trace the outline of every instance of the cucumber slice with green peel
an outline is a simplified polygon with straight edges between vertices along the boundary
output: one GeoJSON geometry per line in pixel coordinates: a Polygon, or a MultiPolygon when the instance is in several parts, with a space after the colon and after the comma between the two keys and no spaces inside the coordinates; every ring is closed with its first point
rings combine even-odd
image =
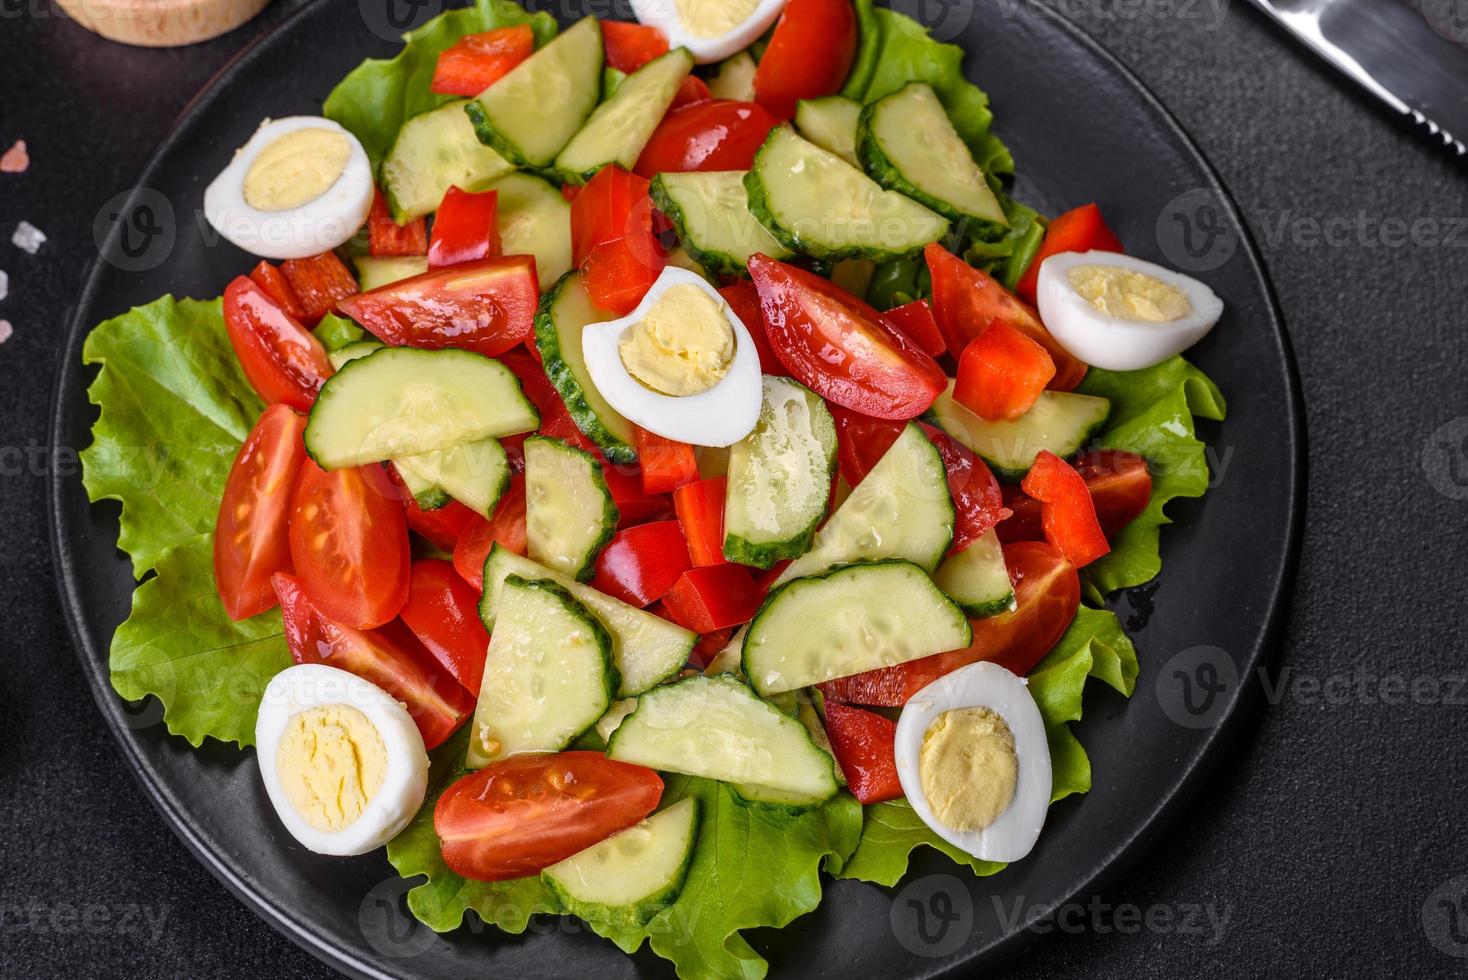
{"type": "Polygon", "coordinates": [[[999,477],[1014,481],[1021,480],[1042,448],[1064,459],[1075,455],[1106,421],[1110,410],[1109,399],[1070,392],[1043,391],[1028,412],[1016,420],[988,422],[955,401],[952,396],[954,383],[950,381],[947,390],[934,401],[930,413],[935,424],[953,438],[982,458],[999,477]]]}
{"type": "Polygon", "coordinates": [[[597,19],[587,16],[565,30],[463,107],[481,143],[491,147],[516,166],[543,169],[549,167],[596,107],[600,97],[603,56],[602,33],[597,19]]]}
{"type": "Polygon", "coordinates": [[[683,269],[693,273],[715,287],[719,285],[718,277],[711,274],[680,244],[670,250],[667,257],[667,266],[683,269]]]}
{"type": "Polygon", "coordinates": [[[857,168],[784,126],[773,129],[756,155],[745,182],[750,212],[786,247],[819,260],[866,258],[881,261],[913,255],[948,232],[949,220],[901,194],[885,189],[857,168]]]}
{"type": "Polygon", "coordinates": [[[548,580],[533,580],[511,575],[501,584],[499,624],[489,644],[465,765],[476,768],[518,753],[561,751],[594,726],[610,705],[619,682],[611,653],[611,638],[599,621],[561,586],[548,580]]]}
{"type": "Polygon", "coordinates": [[[1015,594],[1007,570],[997,533],[992,528],[967,548],[945,559],[934,575],[934,582],[972,618],[983,618],[1014,610],[1015,594]]]}
{"type": "Polygon", "coordinates": [[[637,461],[633,425],[612,408],[591,382],[582,347],[582,333],[587,325],[616,319],[613,315],[596,307],[585,290],[580,273],[573,271],[565,275],[543,296],[535,318],[536,342],[547,376],[559,393],[578,428],[599,447],[610,463],[631,465],[637,461]]]}
{"type": "Polygon", "coordinates": [[[594,925],[612,929],[633,929],[645,925],[657,912],[671,904],[681,892],[694,851],[699,812],[697,798],[687,796],[667,808],[542,871],[542,879],[555,893],[566,911],[594,925]]]}
{"type": "Polygon", "coordinates": [[[555,170],[565,181],[577,184],[587,182],[602,166],[615,163],[630,171],[693,66],[693,58],[685,48],[677,48],[647,63],[621,81],[610,98],[597,107],[555,159],[555,170]]]}
{"type": "Polygon", "coordinates": [[[535,256],[538,280],[545,290],[572,268],[572,249],[570,233],[570,205],[557,187],[540,177],[524,173],[514,173],[499,179],[486,188],[497,191],[497,219],[503,255],[528,254],[535,256]]]}
{"type": "Polygon", "coordinates": [[[1010,225],[997,197],[929,84],[913,81],[896,92],[875,101],[862,110],[857,135],[857,151],[865,171],[882,186],[902,194],[955,221],[970,221],[1005,229],[1010,225]]]}
{"type": "Polygon", "coordinates": [[[707,171],[683,173],[659,173],[653,179],[649,188],[652,200],[674,225],[680,241],[691,256],[711,276],[747,276],[747,261],[756,251],[781,260],[791,254],[748,210],[743,171],[707,171]]]}
{"type": "Polygon", "coordinates": [[[403,347],[385,347],[346,364],[321,387],[310,413],[303,438],[308,453],[323,469],[335,469],[450,448],[460,443],[526,432],[539,427],[539,414],[524,394],[516,374],[499,362],[472,351],[450,348],[427,350],[403,347]]]}
{"type": "Polygon", "coordinates": [[[361,340],[328,352],[328,359],[332,366],[334,371],[340,371],[344,365],[351,361],[367,356],[383,348],[383,344],[374,340],[361,340]]]}
{"type": "Polygon", "coordinates": [[[791,379],[767,375],[762,378],[763,393],[759,416],[752,432],[730,448],[726,493],[724,555],[730,561],[768,569],[778,561],[800,555],[809,548],[816,527],[825,516],[835,464],[836,436],[834,421],[821,398],[791,379]]]}
{"type": "Polygon", "coordinates": [[[357,272],[360,291],[364,292],[427,272],[428,268],[426,256],[402,256],[384,257],[358,256],[352,260],[357,272]]]}
{"type": "Polygon", "coordinates": [[[786,805],[813,805],[833,797],[838,790],[833,758],[816,746],[802,723],[759,698],[744,684],[729,676],[709,677],[698,675],[647,692],[639,698],[637,709],[619,725],[605,753],[611,759],[738,784],[742,792],[766,793],[786,805]]]}
{"type": "Polygon", "coordinates": [[[448,187],[456,186],[469,191],[479,191],[488,183],[514,170],[514,165],[495,150],[481,142],[465,110],[469,100],[455,100],[406,120],[380,166],[380,181],[395,221],[403,223],[437,210],[448,187]]]}
{"type": "Polygon", "coordinates": [[[479,612],[485,626],[492,634],[496,625],[501,588],[508,575],[551,580],[563,587],[601,622],[612,638],[612,655],[621,680],[616,697],[632,697],[674,676],[687,662],[699,636],[654,614],[627,604],[512,552],[496,544],[486,558],[479,612]]]}
{"type": "Polygon", "coordinates": [[[929,571],[936,568],[951,544],[955,517],[941,455],[918,425],[910,423],[878,462],[842,502],[817,533],[810,550],[793,561],[780,575],[776,584],[825,571],[838,564],[896,558],[910,561],[929,571]]]}
{"type": "Polygon", "coordinates": [[[395,469],[418,507],[425,511],[438,510],[448,505],[453,498],[445,491],[430,480],[420,478],[418,474],[395,463],[395,469]]]}
{"type": "Polygon", "coordinates": [[[529,559],[582,582],[592,577],[597,556],[615,532],[619,517],[599,462],[588,452],[547,436],[530,436],[524,442],[527,549],[529,559]]]}
{"type": "Polygon", "coordinates": [[[609,742],[616,729],[636,707],[638,699],[629,697],[618,700],[613,703],[595,726],[596,733],[604,745],[609,742]]]}
{"type": "Polygon", "coordinates": [[[807,99],[798,101],[795,118],[795,124],[800,134],[813,143],[829,151],[854,167],[862,167],[856,151],[858,124],[863,108],[861,102],[838,95],[807,99]]]}
{"type": "Polygon", "coordinates": [[[714,76],[707,81],[710,94],[713,98],[745,102],[755,102],[754,78],[757,71],[757,64],[748,51],[741,51],[720,63],[714,76]]]}
{"type": "Polygon", "coordinates": [[[969,646],[972,630],[961,608],[941,592],[921,567],[900,559],[842,566],[820,575],[794,579],[773,591],[751,623],[743,645],[743,671],[756,691],[765,696],[969,646]]]}
{"type": "Polygon", "coordinates": [[[447,449],[419,455],[394,458],[394,465],[411,490],[418,496],[415,486],[432,487],[460,502],[487,519],[491,518],[502,495],[509,487],[511,472],[509,457],[497,439],[486,439],[459,444],[447,449]]]}

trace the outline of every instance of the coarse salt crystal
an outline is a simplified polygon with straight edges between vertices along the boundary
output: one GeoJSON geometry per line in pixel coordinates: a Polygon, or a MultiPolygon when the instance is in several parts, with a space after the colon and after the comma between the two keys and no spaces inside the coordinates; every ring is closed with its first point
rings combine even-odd
{"type": "Polygon", "coordinates": [[[13,335],[13,328],[11,323],[7,320],[0,319],[0,344],[4,343],[13,335]]]}
{"type": "Polygon", "coordinates": [[[39,229],[23,219],[18,224],[11,240],[15,246],[30,254],[34,255],[47,240],[47,236],[39,229]]]}
{"type": "Polygon", "coordinates": [[[8,295],[8,288],[9,282],[8,275],[2,270],[0,270],[0,300],[4,300],[8,295]]]}
{"type": "Polygon", "coordinates": [[[27,170],[30,162],[26,144],[24,140],[18,140],[0,156],[0,172],[9,173],[20,173],[27,170]]]}

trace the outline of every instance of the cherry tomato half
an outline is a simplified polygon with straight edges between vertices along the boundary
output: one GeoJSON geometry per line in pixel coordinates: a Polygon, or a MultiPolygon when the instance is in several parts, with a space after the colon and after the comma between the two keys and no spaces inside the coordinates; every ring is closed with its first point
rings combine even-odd
{"type": "Polygon", "coordinates": [[[756,99],[782,120],[793,117],[798,100],[831,95],[839,90],[851,69],[858,45],[858,22],[852,0],[790,0],[780,18],[758,66],[754,80],[756,99]]]}
{"type": "Polygon", "coordinates": [[[323,345],[296,320],[286,313],[250,278],[241,275],[229,284],[223,296],[223,314],[228,335],[247,379],[267,403],[282,403],[301,411],[309,411],[321,386],[333,372],[323,345]]]}
{"type": "Polygon", "coordinates": [[[755,153],[778,121],[768,110],[756,103],[716,99],[691,103],[675,108],[666,114],[646,144],[634,168],[635,173],[649,179],[659,172],[676,172],[746,170],[752,165],[755,153]]]}
{"type": "Polygon", "coordinates": [[[401,612],[403,622],[442,666],[474,697],[478,697],[490,637],[478,614],[478,593],[459,576],[450,562],[430,559],[412,562],[408,599],[401,612]]]}

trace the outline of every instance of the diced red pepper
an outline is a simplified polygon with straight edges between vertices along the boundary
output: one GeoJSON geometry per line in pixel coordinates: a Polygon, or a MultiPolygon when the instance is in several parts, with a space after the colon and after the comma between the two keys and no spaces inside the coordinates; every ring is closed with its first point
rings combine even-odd
{"type": "Polygon", "coordinates": [[[644,492],[640,469],[608,462],[594,446],[587,450],[596,455],[602,466],[602,471],[612,497],[619,511],[619,528],[626,528],[653,520],[668,519],[673,514],[669,497],[661,494],[649,495],[644,492]]]}
{"type": "Polygon", "coordinates": [[[895,761],[895,722],[877,713],[828,700],[825,706],[825,729],[852,794],[864,805],[898,798],[904,796],[895,761]]]}
{"type": "Polygon", "coordinates": [[[764,593],[755,583],[744,566],[731,563],[690,568],[663,598],[664,609],[675,622],[695,632],[707,633],[740,625],[750,620],[763,600],[764,593]]]}
{"type": "Polygon", "coordinates": [[[708,85],[698,76],[689,74],[680,85],[669,108],[669,111],[688,105],[711,100],[712,96],[708,85]]]}
{"type": "Polygon", "coordinates": [[[699,670],[703,670],[711,663],[715,656],[727,646],[733,634],[733,629],[722,629],[701,635],[691,652],[689,662],[699,670]]]}
{"type": "Polygon", "coordinates": [[[1040,247],[1028,268],[1017,284],[1016,293],[1031,305],[1036,302],[1037,279],[1041,263],[1050,256],[1062,252],[1083,252],[1095,250],[1122,253],[1122,246],[1118,238],[1106,224],[1097,205],[1090,203],[1068,211],[1051,221],[1040,247]]]}
{"type": "Polygon", "coordinates": [[[935,358],[946,352],[947,346],[942,333],[939,329],[928,300],[916,300],[889,310],[882,314],[889,322],[913,341],[928,354],[935,358]]]}
{"type": "Polygon", "coordinates": [[[329,251],[309,258],[284,260],[280,266],[303,310],[302,322],[312,327],[327,313],[336,308],[339,302],[358,293],[358,285],[351,273],[334,252],[329,251]]]}
{"type": "Polygon", "coordinates": [[[431,92],[472,98],[479,95],[534,52],[534,36],[530,25],[508,26],[463,37],[439,55],[430,86],[431,92]]]}
{"type": "Polygon", "coordinates": [[[989,530],[1009,516],[998,481],[982,459],[942,431],[926,423],[922,423],[923,431],[938,449],[944,463],[950,493],[955,511],[954,536],[949,555],[964,550],[989,530]]]}
{"type": "Polygon", "coordinates": [[[271,300],[293,319],[300,321],[305,317],[305,312],[284,274],[275,266],[262,259],[248,277],[257,284],[271,300]]]}
{"type": "Polygon", "coordinates": [[[669,51],[669,44],[664,34],[655,27],[625,21],[601,20],[606,65],[620,71],[629,74],[669,51]]]}
{"type": "Polygon", "coordinates": [[[483,590],[483,564],[496,543],[519,555],[524,555],[527,547],[526,504],[523,475],[517,474],[511,478],[510,485],[497,504],[492,520],[486,520],[478,514],[465,526],[453,550],[453,560],[456,571],[475,588],[483,590]]]}
{"type": "Polygon", "coordinates": [[[628,527],[616,533],[597,559],[592,585],[600,591],[640,608],[663,598],[685,572],[691,568],[687,544],[677,521],[665,520],[628,527]]]}
{"type": "Polygon", "coordinates": [[[475,590],[459,576],[450,562],[432,559],[414,561],[410,577],[409,597],[400,615],[403,622],[442,666],[474,697],[478,697],[490,637],[478,613],[478,596],[475,590]]]}
{"type": "Polygon", "coordinates": [[[428,265],[430,269],[497,257],[502,253],[497,217],[498,193],[495,189],[472,194],[452,185],[445,194],[435,216],[431,239],[428,246],[428,265]]]}
{"type": "Polygon", "coordinates": [[[666,438],[637,426],[634,431],[639,464],[641,468],[643,491],[648,496],[669,492],[698,479],[697,459],[693,446],[666,438]]]}
{"type": "Polygon", "coordinates": [[[741,279],[719,289],[721,295],[746,327],[757,350],[762,374],[789,377],[789,371],[775,353],[768,339],[757,289],[750,280],[741,279]]]}
{"type": "Polygon", "coordinates": [[[1017,419],[1029,410],[1056,373],[1055,363],[1045,348],[1001,319],[996,319],[965,347],[960,358],[953,396],[956,401],[988,422],[1017,419]]]}
{"type": "MultiPolygon", "coordinates": [[[[541,420],[540,434],[559,439],[589,452],[596,452],[596,447],[576,426],[559,393],[552,384],[540,363],[525,350],[513,349],[500,355],[499,360],[513,371],[521,383],[523,392],[536,408],[541,420]]],[[[500,442],[508,448],[522,448],[526,433],[501,438],[500,442]]]]}
{"type": "MultiPolygon", "coordinates": [[[[671,107],[645,145],[634,168],[637,174],[650,178],[660,172],[746,170],[752,165],[755,153],[779,120],[758,103],[710,98],[706,86],[700,99],[671,107]]],[[[702,84],[692,75],[689,80],[702,84]]]]}
{"type": "Polygon", "coordinates": [[[1041,523],[1046,540],[1064,555],[1069,562],[1079,569],[1109,552],[1110,548],[1100,524],[1085,478],[1066,462],[1047,450],[1041,450],[1021,484],[1025,493],[1041,502],[1041,523]]]}
{"type": "MultiPolygon", "coordinates": [[[[1113,539],[1145,509],[1150,499],[1152,482],[1146,460],[1139,455],[1117,450],[1099,450],[1079,456],[1071,465],[1086,480],[1100,525],[1108,540],[1113,539]]],[[[1005,505],[1013,514],[997,526],[996,531],[1001,541],[1044,540],[1040,502],[1030,497],[1019,487],[1007,486],[1003,488],[1005,505]]]]}
{"type": "Polygon", "coordinates": [[[780,18],[759,63],[754,82],[757,100],[782,120],[792,118],[798,100],[820,97],[838,92],[849,73],[857,51],[858,39],[857,16],[851,0],[790,0],[780,18]]]}
{"type": "Polygon", "coordinates": [[[718,477],[689,483],[679,487],[672,494],[674,509],[685,536],[693,565],[702,567],[723,564],[727,561],[723,554],[725,500],[727,489],[727,477],[718,477]]]}
{"type": "Polygon", "coordinates": [[[619,316],[631,312],[661,272],[667,261],[655,232],[653,207],[648,192],[649,182],[613,164],[602,168],[572,201],[571,214],[573,261],[582,269],[584,285],[595,306],[619,316]]]}
{"type": "Polygon", "coordinates": [[[629,239],[595,246],[582,267],[584,285],[595,306],[618,316],[625,316],[635,308],[661,273],[666,260],[657,246],[637,247],[629,239]]]}
{"type": "Polygon", "coordinates": [[[371,256],[416,256],[425,254],[428,244],[425,218],[421,217],[414,219],[403,225],[396,223],[385,198],[380,189],[374,191],[374,201],[368,218],[369,248],[371,256]]]}

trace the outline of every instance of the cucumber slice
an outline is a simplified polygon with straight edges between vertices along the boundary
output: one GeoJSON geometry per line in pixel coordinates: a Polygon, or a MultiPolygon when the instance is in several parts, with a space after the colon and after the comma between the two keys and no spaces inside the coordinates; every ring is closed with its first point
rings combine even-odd
{"type": "Polygon", "coordinates": [[[677,245],[670,250],[667,257],[667,266],[683,269],[696,275],[715,287],[719,285],[718,278],[710,274],[701,264],[696,261],[682,245],[677,245]]]}
{"type": "Polygon", "coordinates": [[[494,632],[502,583],[512,574],[526,578],[549,579],[560,585],[590,610],[608,631],[612,639],[612,655],[621,679],[617,697],[632,697],[672,677],[686,664],[699,636],[654,614],[631,606],[495,544],[486,560],[479,613],[487,629],[494,632]]]}
{"type": "Polygon", "coordinates": [[[796,107],[795,124],[801,135],[813,143],[829,151],[854,167],[862,167],[856,151],[858,124],[863,108],[861,102],[838,95],[800,100],[796,107]]]}
{"type": "Polygon", "coordinates": [[[843,566],[818,576],[795,579],[773,591],[751,623],[743,647],[743,670],[756,691],[765,696],[965,647],[971,642],[971,628],[961,609],[934,585],[926,572],[918,566],[900,559],[843,566]]]}
{"type": "Polygon", "coordinates": [[[427,272],[428,268],[426,256],[406,256],[384,257],[359,256],[352,259],[358,275],[359,290],[364,292],[427,272]]]}
{"type": "Polygon", "coordinates": [[[682,889],[693,854],[698,824],[698,799],[686,797],[642,821],[542,871],[542,878],[557,896],[566,911],[604,929],[633,929],[645,925],[657,912],[673,903],[682,889]]]}
{"type": "Polygon", "coordinates": [[[994,226],[1007,230],[1009,223],[994,192],[930,86],[921,82],[913,82],[869,105],[862,111],[857,136],[858,154],[865,171],[881,185],[913,199],[952,220],[977,222],[980,226],[994,226]]]}
{"type": "Polygon", "coordinates": [[[1014,610],[1015,594],[1007,570],[997,533],[992,528],[967,548],[947,558],[934,575],[934,582],[972,618],[983,618],[1014,610]]]}
{"type": "Polygon", "coordinates": [[[615,163],[630,171],[693,66],[693,59],[685,48],[677,48],[647,63],[620,82],[609,100],[599,105],[555,159],[556,172],[566,181],[578,184],[590,179],[603,165],[615,163]]]}
{"type": "Polygon", "coordinates": [[[376,340],[361,340],[349,344],[336,350],[329,351],[327,357],[334,371],[340,371],[346,363],[370,355],[385,346],[376,340]]]}
{"type": "Polygon", "coordinates": [[[656,205],[672,222],[685,249],[711,276],[746,276],[748,258],[757,252],[779,259],[788,257],[791,253],[762,226],[748,210],[743,171],[712,171],[684,173],[660,173],[653,178],[650,188],[651,196],[656,205]]]}
{"type": "Polygon", "coordinates": [[[585,362],[582,346],[582,334],[586,325],[616,319],[613,315],[599,309],[593,304],[582,283],[580,273],[572,272],[564,276],[543,296],[535,318],[536,343],[548,378],[556,388],[579,429],[600,448],[609,461],[616,464],[636,463],[635,440],[632,424],[613,409],[592,383],[585,362]]]}
{"type": "Polygon", "coordinates": [[[838,564],[896,558],[910,561],[929,571],[937,567],[952,541],[954,514],[941,455],[917,424],[908,424],[891,447],[817,532],[812,549],[794,560],[777,579],[777,584],[825,571],[838,564]]]}
{"type": "Polygon", "coordinates": [[[1073,456],[1106,421],[1110,408],[1109,399],[1070,392],[1043,391],[1028,412],[1012,421],[987,422],[952,399],[954,383],[950,381],[947,390],[938,396],[930,410],[935,424],[983,459],[1001,477],[1017,481],[1027,473],[1039,451],[1045,449],[1063,458],[1073,456]]]}
{"type": "Polygon", "coordinates": [[[424,511],[443,509],[452,499],[449,494],[431,480],[420,477],[417,472],[403,467],[395,462],[394,467],[417,506],[424,511]]]}
{"type": "Polygon", "coordinates": [[[598,461],[588,453],[554,438],[533,435],[524,442],[527,550],[530,559],[581,582],[592,578],[596,557],[617,529],[618,513],[598,461]]]}
{"type": "Polygon", "coordinates": [[[452,348],[426,350],[403,347],[387,347],[348,363],[322,386],[309,416],[304,435],[306,451],[324,469],[334,469],[449,448],[460,443],[530,431],[538,427],[540,417],[512,371],[499,362],[472,351],[452,348]]]}
{"type": "Polygon", "coordinates": [[[754,78],[757,71],[757,64],[748,51],[741,51],[720,63],[716,74],[707,82],[712,98],[746,102],[755,102],[754,78]]]}
{"type": "Polygon", "coordinates": [[[838,789],[832,757],[817,747],[803,724],[756,697],[746,685],[727,675],[714,678],[698,675],[649,691],[640,697],[637,709],[618,727],[605,754],[613,759],[737,784],[751,792],[768,794],[787,804],[817,804],[832,797],[838,789]]]}
{"type": "MultiPolygon", "coordinates": [[[[509,487],[511,471],[508,455],[497,439],[483,439],[459,444],[444,450],[393,459],[394,465],[418,499],[417,486],[435,489],[465,505],[487,519],[491,518],[502,495],[509,487]]],[[[424,506],[422,498],[418,500],[420,506],[424,506]]]]}
{"type": "Polygon", "coordinates": [[[899,193],[887,190],[840,157],[799,136],[787,126],[773,129],[757,153],[746,181],[749,210],[787,247],[817,259],[868,258],[879,261],[913,255],[948,232],[948,220],[899,193]]]}
{"type": "Polygon", "coordinates": [[[473,124],[464,112],[469,100],[455,100],[406,120],[381,164],[380,181],[394,218],[400,224],[435,211],[450,185],[475,192],[491,181],[514,170],[514,165],[477,138],[473,124]]]}
{"type": "Polygon", "coordinates": [[[554,185],[540,177],[523,173],[513,173],[496,181],[489,187],[498,192],[497,215],[503,255],[528,254],[535,256],[538,280],[545,289],[572,268],[572,249],[570,233],[570,205],[554,185]]]}
{"type": "Polygon", "coordinates": [[[834,421],[821,398],[791,379],[764,375],[762,404],[755,428],[729,450],[723,553],[728,560],[767,569],[779,561],[800,555],[808,549],[816,527],[825,515],[834,469],[836,438],[834,421]]]}
{"type": "Polygon", "coordinates": [[[541,169],[548,167],[585,122],[599,100],[603,59],[602,34],[596,18],[588,16],[564,31],[497,81],[494,85],[464,106],[481,143],[494,149],[517,166],[541,169]]]}
{"type": "Polygon", "coordinates": [[[501,584],[501,617],[489,645],[465,765],[478,769],[494,761],[519,753],[561,751],[594,725],[610,706],[618,681],[611,655],[611,637],[590,612],[557,583],[511,575],[501,584]]]}
{"type": "Polygon", "coordinates": [[[596,733],[604,745],[610,742],[612,735],[620,724],[637,706],[637,698],[630,697],[615,701],[598,721],[595,726],[596,733]]]}

